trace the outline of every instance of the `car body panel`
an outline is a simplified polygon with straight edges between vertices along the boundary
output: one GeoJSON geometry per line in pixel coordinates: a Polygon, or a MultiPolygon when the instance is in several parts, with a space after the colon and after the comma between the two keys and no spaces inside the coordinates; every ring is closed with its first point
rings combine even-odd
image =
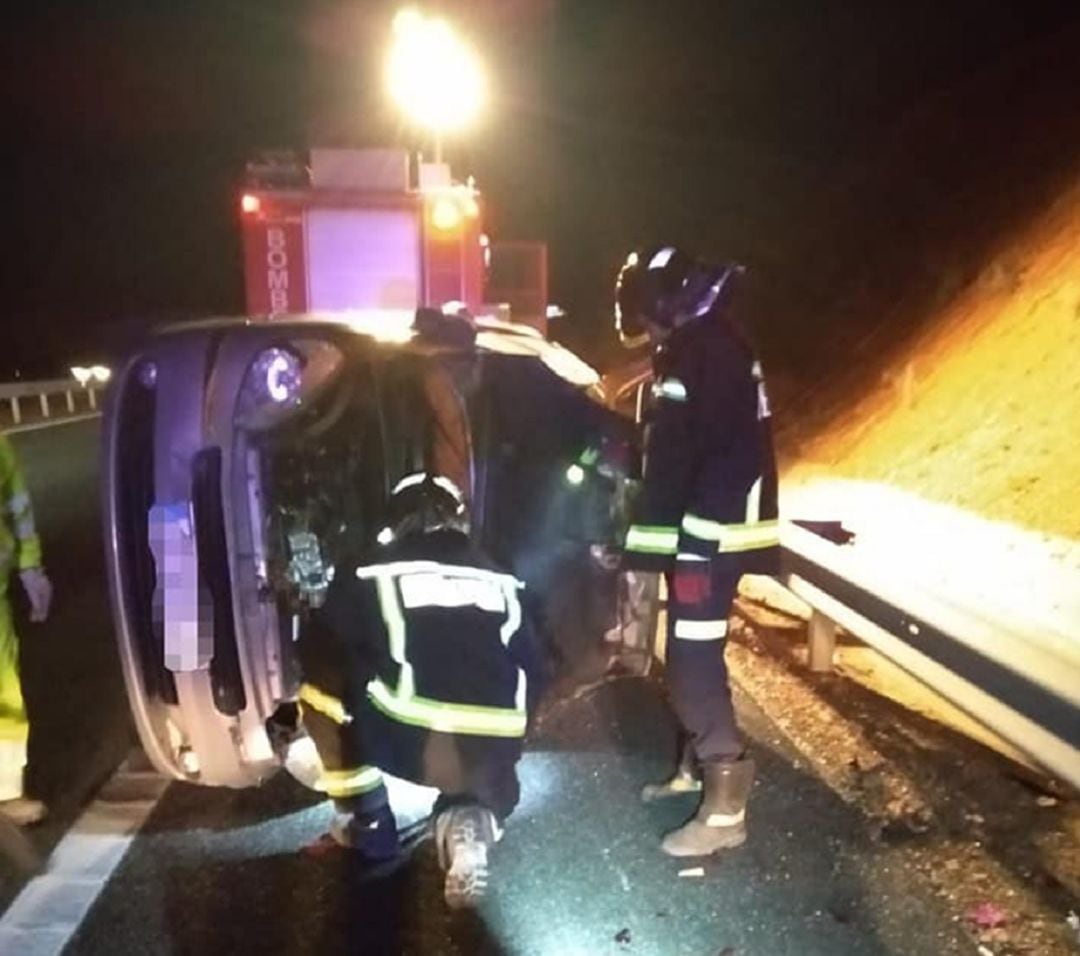
{"type": "Polygon", "coordinates": [[[196,783],[237,787],[259,784],[280,766],[266,726],[280,707],[294,701],[300,676],[292,644],[321,601],[332,567],[353,564],[374,547],[389,489],[402,474],[421,466],[436,467],[460,484],[471,504],[474,538],[492,556],[526,582],[527,607],[557,658],[565,659],[599,637],[614,616],[613,570],[605,551],[619,539],[619,483],[594,471],[580,485],[566,482],[567,468],[586,446],[633,435],[633,425],[596,401],[596,375],[578,358],[531,332],[482,322],[473,341],[451,345],[413,333],[407,320],[349,315],[265,321],[213,320],[172,327],[144,342],[117,371],[105,411],[103,488],[109,579],[121,659],[136,726],[151,762],[163,773],[196,783]]]}

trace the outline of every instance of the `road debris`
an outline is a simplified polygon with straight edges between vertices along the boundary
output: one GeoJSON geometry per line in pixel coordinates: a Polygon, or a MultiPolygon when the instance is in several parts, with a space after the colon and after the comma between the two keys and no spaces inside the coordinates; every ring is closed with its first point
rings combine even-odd
{"type": "Polygon", "coordinates": [[[632,938],[630,930],[625,927],[615,934],[614,941],[622,945],[630,944],[632,938]]]}
{"type": "Polygon", "coordinates": [[[993,929],[1004,925],[1009,920],[1009,914],[994,903],[988,901],[979,904],[967,912],[966,920],[983,929],[993,929]]]}
{"type": "Polygon", "coordinates": [[[705,874],[704,868],[699,866],[685,869],[679,871],[677,875],[681,878],[703,877],[705,874]]]}

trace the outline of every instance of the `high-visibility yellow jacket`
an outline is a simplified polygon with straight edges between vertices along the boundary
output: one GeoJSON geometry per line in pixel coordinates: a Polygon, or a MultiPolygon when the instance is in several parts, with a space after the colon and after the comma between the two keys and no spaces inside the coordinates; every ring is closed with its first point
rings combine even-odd
{"type": "Polygon", "coordinates": [[[36,531],[30,499],[12,444],[6,436],[0,434],[0,568],[5,582],[8,573],[13,569],[19,571],[41,566],[42,554],[40,539],[36,531]]]}

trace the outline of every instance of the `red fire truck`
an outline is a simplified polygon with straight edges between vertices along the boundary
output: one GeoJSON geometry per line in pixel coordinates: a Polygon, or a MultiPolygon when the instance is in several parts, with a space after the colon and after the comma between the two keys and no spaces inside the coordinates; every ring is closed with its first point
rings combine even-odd
{"type": "Polygon", "coordinates": [[[269,154],[248,165],[246,188],[241,198],[247,308],[248,314],[271,316],[351,310],[407,310],[459,301],[475,314],[487,312],[545,329],[547,304],[547,264],[544,244],[516,242],[492,246],[483,228],[483,198],[472,182],[454,182],[447,164],[414,162],[407,151],[394,149],[312,149],[306,158],[293,154],[269,154]]]}

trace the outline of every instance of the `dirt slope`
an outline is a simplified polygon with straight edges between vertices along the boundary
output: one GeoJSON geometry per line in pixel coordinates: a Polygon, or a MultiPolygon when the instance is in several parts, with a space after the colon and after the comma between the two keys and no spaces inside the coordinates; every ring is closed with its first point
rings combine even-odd
{"type": "Polygon", "coordinates": [[[816,434],[801,433],[799,464],[788,469],[790,480],[824,470],[832,476],[883,483],[996,520],[1071,539],[1080,539],[1080,181],[988,264],[982,274],[895,356],[875,387],[833,417],[830,425],[816,434]]]}

